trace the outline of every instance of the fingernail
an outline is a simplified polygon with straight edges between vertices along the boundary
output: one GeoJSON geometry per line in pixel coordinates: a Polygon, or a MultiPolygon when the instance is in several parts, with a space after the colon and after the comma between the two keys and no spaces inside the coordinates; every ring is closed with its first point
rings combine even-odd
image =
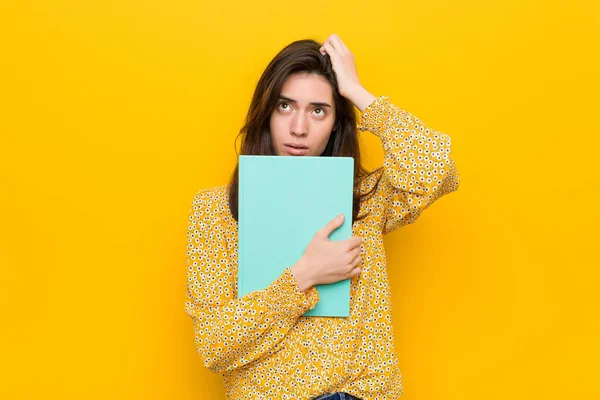
{"type": "Polygon", "coordinates": [[[338,217],[339,220],[343,220],[344,219],[344,215],[342,214],[341,213],[338,217]]]}

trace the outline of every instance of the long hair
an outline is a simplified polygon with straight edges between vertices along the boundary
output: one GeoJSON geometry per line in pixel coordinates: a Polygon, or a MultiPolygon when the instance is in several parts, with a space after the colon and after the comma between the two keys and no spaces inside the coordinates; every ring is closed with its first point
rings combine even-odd
{"type": "MultiPolygon", "coordinates": [[[[313,40],[306,39],[293,42],[281,50],[272,60],[263,72],[255,89],[245,122],[236,139],[242,136],[240,155],[276,155],[273,145],[270,129],[270,117],[277,104],[284,82],[293,73],[314,73],[324,77],[331,85],[333,93],[336,121],[325,149],[320,156],[347,157],[354,157],[354,188],[352,221],[363,219],[366,215],[358,216],[361,201],[367,196],[371,195],[379,183],[380,175],[375,184],[368,192],[361,194],[359,188],[360,181],[370,174],[362,165],[359,144],[357,136],[356,115],[353,104],[339,93],[336,76],[329,57],[320,53],[321,44],[313,40]]],[[[238,220],[238,178],[239,164],[238,162],[229,182],[229,208],[236,221],[238,220]]]]}

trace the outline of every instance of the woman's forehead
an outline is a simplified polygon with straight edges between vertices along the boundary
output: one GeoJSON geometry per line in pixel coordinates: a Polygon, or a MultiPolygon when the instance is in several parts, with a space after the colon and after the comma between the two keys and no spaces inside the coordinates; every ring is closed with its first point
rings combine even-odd
{"type": "Polygon", "coordinates": [[[333,90],[328,80],[324,77],[318,74],[312,73],[296,73],[289,76],[283,84],[280,96],[296,101],[300,104],[323,103],[333,104],[333,90]]]}

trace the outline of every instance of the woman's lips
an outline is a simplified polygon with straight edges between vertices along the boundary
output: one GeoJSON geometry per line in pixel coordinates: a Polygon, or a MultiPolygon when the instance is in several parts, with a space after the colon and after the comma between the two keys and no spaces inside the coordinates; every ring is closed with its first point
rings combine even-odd
{"type": "Polygon", "coordinates": [[[291,146],[285,145],[284,146],[288,154],[296,156],[300,156],[305,155],[308,151],[308,149],[304,148],[295,148],[291,146]]]}

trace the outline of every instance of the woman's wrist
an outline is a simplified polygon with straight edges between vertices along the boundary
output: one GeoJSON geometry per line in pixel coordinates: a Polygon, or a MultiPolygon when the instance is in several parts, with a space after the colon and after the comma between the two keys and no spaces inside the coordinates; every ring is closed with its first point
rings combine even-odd
{"type": "Polygon", "coordinates": [[[303,259],[301,258],[298,262],[291,267],[290,270],[296,281],[300,290],[305,293],[313,287],[314,285],[308,273],[308,269],[305,264],[303,259]]]}
{"type": "Polygon", "coordinates": [[[377,97],[368,91],[361,85],[355,85],[349,93],[344,96],[350,100],[362,113],[370,103],[371,104],[377,97]]]}

